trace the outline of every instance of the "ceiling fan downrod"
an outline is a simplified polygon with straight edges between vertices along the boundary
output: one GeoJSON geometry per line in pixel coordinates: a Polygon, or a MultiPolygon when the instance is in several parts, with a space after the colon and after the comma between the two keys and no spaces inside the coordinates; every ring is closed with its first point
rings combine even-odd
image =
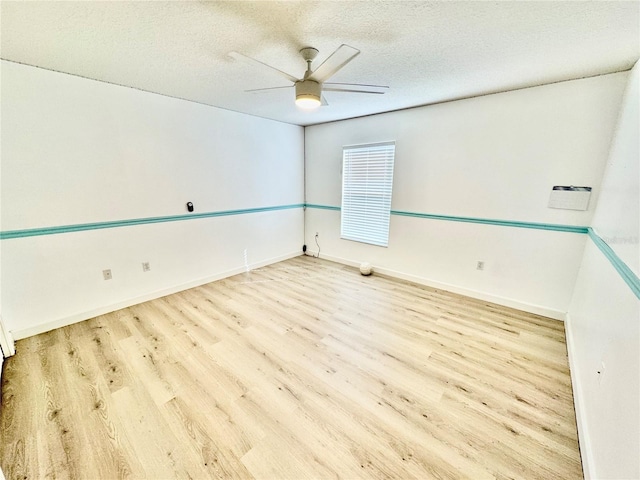
{"type": "Polygon", "coordinates": [[[311,68],[311,64],[318,54],[319,52],[318,50],[312,47],[303,47],[299,52],[307,63],[307,69],[302,80],[306,80],[312,72],[311,68]]]}
{"type": "Polygon", "coordinates": [[[318,50],[312,47],[305,47],[300,50],[300,54],[307,63],[307,68],[302,80],[295,82],[296,103],[299,107],[307,109],[313,109],[318,107],[321,103],[322,84],[316,81],[308,79],[312,73],[311,64],[318,54],[318,50]]]}

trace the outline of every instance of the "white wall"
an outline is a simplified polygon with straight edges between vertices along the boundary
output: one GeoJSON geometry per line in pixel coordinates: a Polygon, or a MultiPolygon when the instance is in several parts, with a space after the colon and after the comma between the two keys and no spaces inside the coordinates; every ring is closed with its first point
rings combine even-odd
{"type": "Polygon", "coordinates": [[[597,232],[636,275],[640,275],[639,237],[640,233],[640,124],[640,83],[638,79],[640,68],[637,64],[632,71],[626,91],[615,135],[613,139],[601,190],[601,197],[596,210],[592,226],[597,232]]]}
{"type": "MultiPolygon", "coordinates": [[[[640,478],[640,302],[609,261],[590,241],[583,258],[566,325],[581,446],[587,478],[607,479],[640,478]]],[[[638,275],[640,196],[639,190],[640,136],[640,65],[636,64],[630,76],[603,181],[601,197],[594,217],[593,228],[607,243],[619,259],[638,275]]]]}
{"type": "MultiPolygon", "coordinates": [[[[403,111],[309,127],[305,131],[306,179],[306,202],[312,204],[341,206],[341,158],[343,145],[396,140],[396,156],[392,209],[430,214],[567,225],[588,226],[600,191],[600,183],[627,75],[622,73],[543,86],[403,111]],[[588,211],[582,212],[547,208],[552,185],[591,185],[594,190],[588,211]]],[[[375,247],[340,239],[340,212],[308,208],[305,217],[305,243],[315,251],[314,233],[318,231],[322,255],[348,262],[369,261],[380,270],[481,298],[561,318],[567,310],[587,236],[579,234],[392,216],[388,248],[375,247]],[[476,271],[477,260],[485,261],[485,271],[476,271]]]]}
{"type": "MultiPolygon", "coordinates": [[[[3,61],[2,66],[2,175],[1,210],[3,231],[187,214],[185,203],[192,200],[197,213],[297,204],[303,203],[303,128],[148,93],[3,61]]],[[[299,253],[302,244],[303,210],[299,208],[269,212],[2,240],[2,319],[17,338],[107,310],[245,269],[244,249],[250,265],[263,264],[299,253]],[[101,270],[112,268],[113,280],[103,281],[101,270]],[[151,263],[151,272],[142,273],[142,261],[151,263]]]]}

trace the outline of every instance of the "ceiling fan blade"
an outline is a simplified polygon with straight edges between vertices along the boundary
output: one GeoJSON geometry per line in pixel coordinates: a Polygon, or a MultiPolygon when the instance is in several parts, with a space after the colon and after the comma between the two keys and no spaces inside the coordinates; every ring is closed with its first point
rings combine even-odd
{"type": "Polygon", "coordinates": [[[383,94],[386,92],[382,91],[374,91],[362,89],[339,89],[327,88],[323,88],[323,91],[338,92],[355,93],[376,94],[383,94]]]}
{"type": "Polygon", "coordinates": [[[323,84],[324,85],[323,90],[336,91],[345,91],[349,92],[355,90],[362,93],[372,93],[383,94],[390,90],[388,86],[365,84],[336,83],[328,82],[323,84]]]}
{"type": "Polygon", "coordinates": [[[237,60],[241,61],[250,65],[258,66],[259,68],[268,69],[273,73],[277,73],[282,76],[283,76],[293,83],[297,82],[299,79],[289,74],[269,65],[247,56],[237,52],[233,51],[227,55],[237,60]]]}
{"type": "Polygon", "coordinates": [[[322,83],[329,79],[333,75],[348,63],[360,53],[360,50],[350,46],[343,44],[331,54],[319,67],[314,70],[308,78],[315,81],[322,83]]]}
{"type": "Polygon", "coordinates": [[[290,89],[294,86],[283,86],[281,87],[272,87],[255,89],[245,90],[245,92],[256,93],[266,92],[271,91],[287,89],[290,89]]]}

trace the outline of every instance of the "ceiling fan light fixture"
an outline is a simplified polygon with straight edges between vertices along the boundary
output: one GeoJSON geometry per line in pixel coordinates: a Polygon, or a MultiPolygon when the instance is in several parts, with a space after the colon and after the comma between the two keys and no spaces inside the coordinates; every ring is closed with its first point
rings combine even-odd
{"type": "Polygon", "coordinates": [[[318,54],[318,50],[312,47],[301,48],[300,53],[307,64],[307,68],[302,78],[298,78],[262,62],[237,52],[230,52],[229,56],[233,58],[258,67],[264,70],[266,69],[285,78],[290,82],[290,86],[271,87],[246,90],[248,92],[278,91],[293,86],[295,90],[295,102],[297,107],[309,111],[313,110],[322,105],[328,105],[322,94],[323,90],[335,92],[376,94],[384,94],[389,87],[385,86],[366,84],[338,83],[330,83],[326,81],[361,53],[359,49],[342,44],[313,71],[311,64],[318,54]]]}
{"type": "Polygon", "coordinates": [[[295,83],[296,98],[295,102],[297,106],[306,109],[313,109],[319,107],[321,104],[321,93],[322,87],[320,83],[312,80],[303,80],[295,83]]]}
{"type": "Polygon", "coordinates": [[[320,99],[315,96],[311,95],[301,95],[296,98],[296,105],[304,109],[312,109],[316,108],[321,105],[320,99]]]}

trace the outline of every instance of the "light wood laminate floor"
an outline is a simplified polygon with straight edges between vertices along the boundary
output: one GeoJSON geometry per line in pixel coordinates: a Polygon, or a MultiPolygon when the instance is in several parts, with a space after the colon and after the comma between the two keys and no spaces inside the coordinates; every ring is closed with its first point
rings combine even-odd
{"type": "Polygon", "coordinates": [[[382,276],[362,277],[356,269],[308,257],[300,257],[96,318],[17,342],[17,354],[5,363],[2,390],[0,460],[7,479],[224,478],[298,479],[308,478],[485,479],[499,478],[570,479],[582,477],[563,324],[557,321],[382,276]]]}

